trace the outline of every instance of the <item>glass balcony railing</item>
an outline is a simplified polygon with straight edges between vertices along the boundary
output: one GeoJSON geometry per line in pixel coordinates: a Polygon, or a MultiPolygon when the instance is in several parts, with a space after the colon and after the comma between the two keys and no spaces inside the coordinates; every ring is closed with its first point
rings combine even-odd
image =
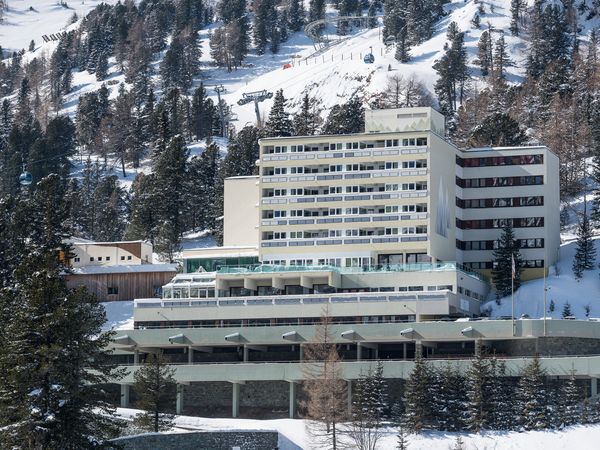
{"type": "Polygon", "coordinates": [[[476,278],[482,281],[487,281],[482,275],[456,262],[440,262],[436,263],[391,264],[361,266],[355,267],[340,267],[328,265],[306,265],[302,266],[298,265],[293,266],[273,265],[224,266],[222,266],[216,271],[219,274],[271,273],[292,272],[312,272],[333,271],[342,274],[359,273],[380,272],[420,272],[443,271],[460,271],[476,278]]]}

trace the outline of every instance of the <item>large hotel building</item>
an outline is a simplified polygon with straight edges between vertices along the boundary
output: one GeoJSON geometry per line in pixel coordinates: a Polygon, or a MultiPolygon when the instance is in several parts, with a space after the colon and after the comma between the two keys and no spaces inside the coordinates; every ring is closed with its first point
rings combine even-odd
{"type": "MultiPolygon", "coordinates": [[[[460,150],[445,138],[444,117],[430,107],[366,111],[364,134],[261,138],[258,175],[225,180],[224,246],[183,251],[184,272],[163,287],[162,298],[135,300],[134,330],[120,332],[114,345],[123,362],[138,364],[146,353],[164,348],[179,365],[177,374],[181,383],[233,382],[231,405],[234,417],[238,414],[245,381],[269,381],[273,390],[277,380],[289,383],[290,416],[295,412],[295,381],[301,380],[302,343],[309,341],[324,310],[335,323],[335,338],[348,362],[375,359],[404,360],[421,351],[426,356],[472,353],[477,338],[491,351],[511,355],[530,347],[510,344],[515,339],[523,339],[540,351],[536,338],[542,328],[513,327],[509,321],[474,322],[470,328],[459,322],[480,316],[480,305],[489,296],[493,254],[504,225],[511,222],[525,263],[522,279],[538,278],[557,260],[559,248],[559,164],[557,156],[544,146],[460,150]],[[240,368],[233,363],[270,362],[261,366],[240,368]]],[[[403,378],[409,370],[391,367],[385,372],[389,378],[403,378]]],[[[349,380],[358,376],[359,366],[347,366],[349,380]]],[[[177,411],[183,410],[183,387],[177,398],[177,411]]],[[[128,388],[123,383],[122,404],[128,404],[128,388]]]]}

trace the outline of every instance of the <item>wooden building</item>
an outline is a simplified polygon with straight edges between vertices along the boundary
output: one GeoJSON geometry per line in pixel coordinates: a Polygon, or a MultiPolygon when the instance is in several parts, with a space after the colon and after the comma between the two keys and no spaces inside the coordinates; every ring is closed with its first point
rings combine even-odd
{"type": "Polygon", "coordinates": [[[138,298],[145,298],[160,297],[162,286],[166,284],[175,276],[177,269],[177,264],[142,264],[137,265],[91,266],[74,268],[71,273],[65,274],[68,288],[76,288],[84,285],[90,293],[95,294],[100,301],[108,301],[131,300],[138,298]]]}

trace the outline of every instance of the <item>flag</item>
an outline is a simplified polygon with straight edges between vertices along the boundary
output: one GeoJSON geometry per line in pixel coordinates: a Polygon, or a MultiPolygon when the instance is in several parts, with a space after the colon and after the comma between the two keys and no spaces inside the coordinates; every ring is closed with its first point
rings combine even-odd
{"type": "Polygon", "coordinates": [[[512,270],[512,279],[514,280],[516,276],[516,271],[514,255],[513,253],[511,256],[511,260],[512,266],[511,264],[512,270]]]}

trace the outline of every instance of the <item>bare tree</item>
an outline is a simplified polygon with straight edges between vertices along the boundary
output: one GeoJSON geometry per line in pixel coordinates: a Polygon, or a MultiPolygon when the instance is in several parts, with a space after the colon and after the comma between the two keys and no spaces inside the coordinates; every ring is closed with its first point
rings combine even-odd
{"type": "Polygon", "coordinates": [[[406,79],[401,74],[394,74],[388,77],[388,82],[385,90],[382,94],[382,102],[385,108],[396,108],[426,106],[433,106],[434,101],[427,89],[420,80],[413,75],[406,79]]]}
{"type": "Polygon", "coordinates": [[[347,419],[347,388],[342,376],[341,360],[331,334],[331,318],[328,313],[328,309],[325,309],[322,314],[320,323],[316,326],[313,340],[304,346],[305,361],[303,368],[305,379],[303,385],[307,398],[302,405],[305,410],[305,416],[310,420],[307,424],[308,431],[317,443],[336,450],[341,449],[340,434],[340,423],[347,419]]]}

